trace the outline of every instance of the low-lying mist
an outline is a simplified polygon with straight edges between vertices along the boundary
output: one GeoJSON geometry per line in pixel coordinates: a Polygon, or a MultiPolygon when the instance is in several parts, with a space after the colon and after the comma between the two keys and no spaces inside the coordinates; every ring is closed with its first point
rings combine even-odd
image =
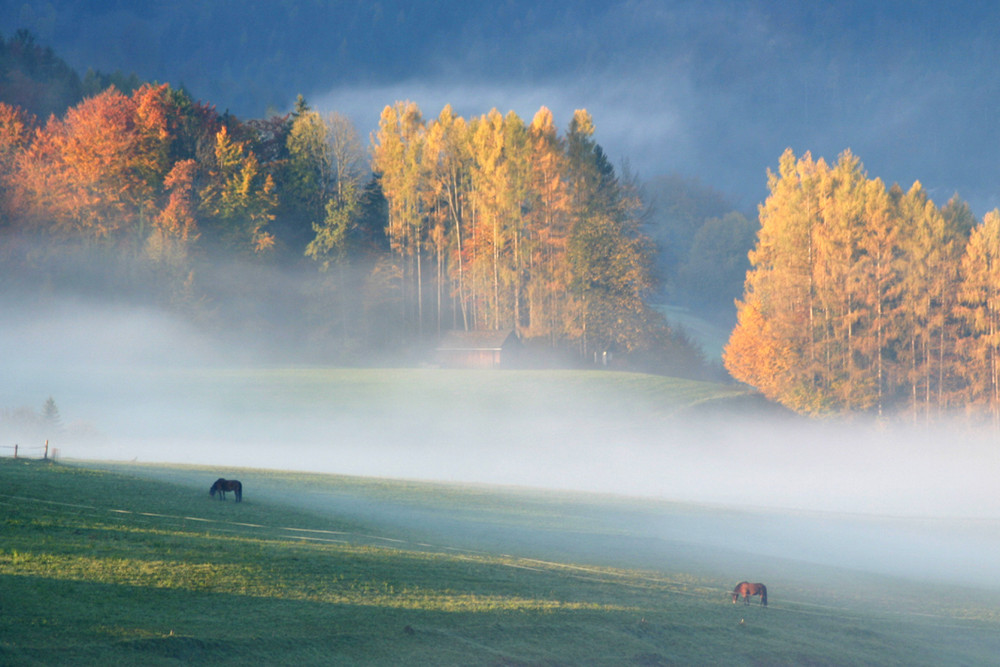
{"type": "MultiPolygon", "coordinates": [[[[0,383],[0,409],[39,408],[52,396],[59,408],[60,425],[43,434],[64,458],[216,465],[221,476],[236,468],[262,468],[596,492],[717,506],[731,518],[721,523],[669,522],[651,528],[665,537],[876,571],[897,571],[924,577],[1000,575],[1000,495],[995,490],[1000,461],[997,433],[961,422],[926,425],[814,422],[777,414],[771,417],[704,407],[686,410],[630,398],[631,384],[604,372],[595,383],[568,372],[447,371],[432,369],[321,372],[315,369],[248,365],[249,340],[216,340],[162,311],[101,304],[53,300],[31,307],[6,303],[0,329],[4,382],[0,383]]],[[[24,436],[0,421],[0,446],[24,436]]]]}

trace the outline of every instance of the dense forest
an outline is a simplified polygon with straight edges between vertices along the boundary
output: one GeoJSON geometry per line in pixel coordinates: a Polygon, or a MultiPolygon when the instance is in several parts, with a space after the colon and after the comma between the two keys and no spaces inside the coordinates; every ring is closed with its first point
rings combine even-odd
{"type": "Polygon", "coordinates": [[[943,206],[935,205],[918,181],[907,191],[868,177],[859,159],[847,150],[833,166],[807,153],[797,158],[790,149],[782,156],[778,172],[769,175],[770,195],[760,209],[760,228],[735,329],[725,353],[725,364],[735,378],[759,388],[765,395],[805,414],[856,412],[901,413],[928,420],[964,410],[1000,417],[1000,212],[993,210],[979,224],[967,205],[955,196],[943,206]]]}
{"type": "Polygon", "coordinates": [[[425,344],[446,329],[517,329],[527,341],[585,360],[608,349],[622,362],[688,374],[700,372],[701,354],[682,334],[672,331],[647,299],[657,293],[656,246],[642,228],[646,209],[633,176],[617,171],[594,138],[595,126],[587,111],[578,111],[562,134],[544,106],[528,124],[512,113],[462,119],[446,107],[436,119],[426,122],[416,104],[400,102],[386,107],[368,153],[351,122],[339,113],[319,114],[301,98],[292,113],[244,122],[166,84],[128,85],[129,77],[89,74],[84,85],[48,51],[21,32],[3,45],[12,86],[0,91],[12,103],[0,102],[0,200],[4,272],[7,283],[52,290],[86,290],[165,305],[207,322],[240,319],[249,325],[302,322],[300,344],[327,342],[344,359],[393,347],[425,344]],[[59,107],[46,92],[58,88],[62,100],[80,99],[42,121],[35,113],[59,107]]]}
{"type": "Polygon", "coordinates": [[[6,294],[98,296],[169,308],[206,327],[249,330],[285,349],[341,363],[423,351],[447,329],[517,329],[531,346],[582,364],[607,349],[621,366],[693,376],[706,373],[703,354],[682,332],[669,326],[653,303],[681,304],[725,327],[737,315],[723,362],[732,376],[796,411],[816,415],[839,413],[905,414],[926,420],[963,410],[1000,417],[1000,312],[995,265],[1000,265],[1000,212],[979,221],[957,196],[939,207],[918,182],[908,190],[868,177],[859,159],[847,150],[834,165],[786,150],[755,223],[712,188],[674,175],[641,182],[626,165],[616,168],[596,140],[596,122],[584,109],[575,112],[563,132],[544,106],[528,122],[513,112],[461,117],[449,106],[429,118],[412,101],[388,104],[368,142],[339,112],[320,114],[301,97],[292,112],[247,121],[192,98],[184,88],[141,82],[136,76],[89,71],[83,78],[23,30],[0,44],[0,263],[6,294]]]}

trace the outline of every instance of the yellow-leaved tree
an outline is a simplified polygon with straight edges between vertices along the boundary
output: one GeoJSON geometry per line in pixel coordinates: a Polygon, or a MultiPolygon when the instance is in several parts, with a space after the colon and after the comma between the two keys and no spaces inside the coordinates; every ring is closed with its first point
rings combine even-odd
{"type": "Polygon", "coordinates": [[[1000,423],[1000,211],[994,210],[986,214],[981,225],[972,230],[961,264],[960,312],[969,329],[960,344],[965,364],[961,372],[967,383],[966,399],[970,404],[984,407],[996,423],[1000,423]]]}

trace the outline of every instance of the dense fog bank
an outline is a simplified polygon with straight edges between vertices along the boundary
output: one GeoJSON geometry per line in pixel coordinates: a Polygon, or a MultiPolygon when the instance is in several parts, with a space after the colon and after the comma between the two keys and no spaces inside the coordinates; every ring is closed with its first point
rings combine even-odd
{"type": "Polygon", "coordinates": [[[743,411],[658,409],[647,400],[633,400],[619,384],[607,383],[607,394],[594,394],[594,384],[570,373],[371,369],[365,373],[253,365],[246,347],[210,336],[159,310],[53,301],[42,307],[10,307],[0,327],[4,380],[0,385],[2,446],[48,438],[65,458],[217,465],[221,475],[235,468],[261,468],[594,492],[707,505],[728,511],[704,522],[668,516],[636,528],[662,538],[861,569],[968,583],[971,578],[996,575],[993,556],[1000,547],[1000,495],[995,493],[1000,456],[996,432],[961,420],[926,425],[822,422],[787,416],[765,419],[743,411]],[[19,407],[38,411],[50,396],[58,404],[60,424],[36,424],[19,434],[9,427],[19,407]]]}
{"type": "Polygon", "coordinates": [[[703,409],[675,415],[617,396],[597,396],[584,386],[562,385],[539,374],[507,389],[507,373],[464,374],[459,395],[423,390],[420,377],[441,385],[435,370],[413,370],[406,386],[395,387],[392,374],[373,376],[370,385],[337,387],[304,375],[300,386],[294,378],[249,372],[245,379],[226,369],[250,366],[264,357],[250,352],[254,344],[236,339],[214,339],[162,311],[53,301],[44,308],[10,307],[0,329],[6,380],[0,387],[0,408],[37,407],[53,396],[62,411],[63,426],[86,422],[100,438],[63,443],[66,456],[211,463],[383,476],[482,482],[597,491],[736,505],[916,516],[1000,517],[1000,499],[993,490],[1000,459],[997,433],[962,421],[927,425],[820,422],[790,417],[765,421],[751,414],[725,414],[703,409]]]}

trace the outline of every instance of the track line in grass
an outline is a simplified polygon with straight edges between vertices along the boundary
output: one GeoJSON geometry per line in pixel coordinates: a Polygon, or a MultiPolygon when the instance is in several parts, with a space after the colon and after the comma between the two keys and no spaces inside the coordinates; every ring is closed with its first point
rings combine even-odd
{"type": "Polygon", "coordinates": [[[537,572],[545,572],[545,570],[538,568],[519,564],[515,563],[502,563],[502,564],[512,568],[519,569],[527,570],[537,572]]]}
{"type": "Polygon", "coordinates": [[[300,536],[296,539],[313,542],[331,543],[346,544],[351,544],[350,540],[343,540],[331,538],[327,538],[310,536],[300,536]]]}
{"type": "Polygon", "coordinates": [[[405,544],[409,544],[410,542],[406,540],[401,539],[370,535],[358,533],[347,533],[350,534],[354,534],[360,537],[367,539],[377,540],[398,543],[405,544]]]}
{"type": "Polygon", "coordinates": [[[101,508],[89,505],[76,504],[50,500],[18,496],[2,496],[12,500],[23,500],[46,504],[47,504],[84,509],[98,510],[101,508]]]}
{"type": "MultiPolygon", "coordinates": [[[[349,533],[342,531],[333,531],[329,530],[313,529],[289,527],[279,527],[280,530],[283,530],[297,532],[303,532],[324,534],[343,535],[348,535],[349,533]]],[[[251,525],[249,524],[240,524],[243,525],[251,525]]],[[[261,528],[265,526],[257,526],[261,528]]]]}
{"type": "MultiPolygon", "coordinates": [[[[446,546],[432,545],[426,545],[432,548],[441,549],[447,551],[453,551],[463,553],[469,553],[487,555],[496,555],[486,551],[476,550],[446,546]]],[[[503,557],[513,557],[506,554],[498,554],[503,557]]]]}

